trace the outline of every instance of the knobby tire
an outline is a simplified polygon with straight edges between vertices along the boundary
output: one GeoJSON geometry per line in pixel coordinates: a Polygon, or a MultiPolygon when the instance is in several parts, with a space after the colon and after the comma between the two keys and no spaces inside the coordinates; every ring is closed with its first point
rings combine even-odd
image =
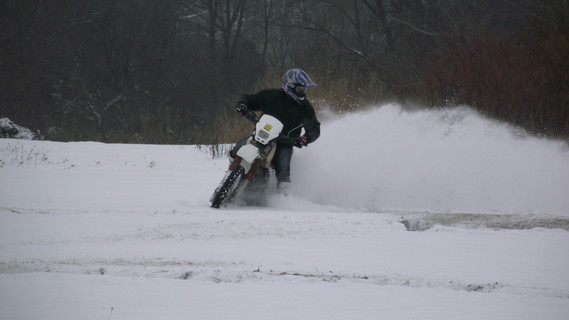
{"type": "Polygon", "coordinates": [[[219,208],[224,205],[233,197],[236,190],[237,190],[245,169],[241,166],[239,166],[231,172],[227,177],[212,201],[211,207],[215,208],[219,208]]]}

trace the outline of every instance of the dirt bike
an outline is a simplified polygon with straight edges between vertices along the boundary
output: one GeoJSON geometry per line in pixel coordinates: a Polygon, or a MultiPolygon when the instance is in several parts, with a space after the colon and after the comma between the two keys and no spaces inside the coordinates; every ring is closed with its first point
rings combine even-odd
{"type": "Polygon", "coordinates": [[[264,114],[259,119],[253,111],[246,111],[243,115],[248,119],[255,124],[255,129],[250,137],[241,146],[237,145],[237,150],[234,158],[220,183],[210,198],[211,207],[215,208],[219,208],[224,206],[236,199],[248,195],[255,202],[259,201],[259,197],[266,187],[269,177],[269,170],[277,145],[277,140],[281,143],[293,145],[293,140],[287,136],[293,131],[299,129],[302,125],[291,130],[286,136],[281,135],[284,126],[277,118],[264,114]]]}

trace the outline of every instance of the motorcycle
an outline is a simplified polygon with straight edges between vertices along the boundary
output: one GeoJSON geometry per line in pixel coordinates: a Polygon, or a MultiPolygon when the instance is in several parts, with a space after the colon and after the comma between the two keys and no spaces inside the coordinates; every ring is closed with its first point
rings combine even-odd
{"type": "Polygon", "coordinates": [[[284,126],[279,120],[272,116],[263,114],[259,119],[253,111],[246,111],[243,115],[255,125],[255,129],[251,135],[241,146],[237,145],[235,154],[223,178],[215,190],[210,198],[211,207],[216,208],[220,208],[237,199],[242,198],[246,201],[259,202],[259,199],[266,188],[269,178],[269,171],[275,152],[277,146],[277,142],[293,146],[293,139],[289,137],[290,133],[302,127],[301,125],[291,130],[286,136],[281,134],[284,126]]]}

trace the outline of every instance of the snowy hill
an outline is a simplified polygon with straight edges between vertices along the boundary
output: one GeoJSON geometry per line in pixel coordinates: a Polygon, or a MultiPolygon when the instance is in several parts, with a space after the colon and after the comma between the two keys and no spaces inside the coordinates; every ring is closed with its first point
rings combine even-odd
{"type": "Polygon", "coordinates": [[[531,137],[506,125],[484,119],[467,108],[435,111],[407,111],[396,105],[386,105],[363,113],[324,117],[321,139],[307,148],[295,151],[293,162],[293,184],[288,195],[272,195],[266,207],[231,207],[218,210],[209,208],[208,198],[228,165],[227,158],[212,159],[207,150],[189,146],[125,145],[88,142],[65,143],[0,139],[0,319],[447,319],[569,319],[569,152],[563,143],[531,137]]]}

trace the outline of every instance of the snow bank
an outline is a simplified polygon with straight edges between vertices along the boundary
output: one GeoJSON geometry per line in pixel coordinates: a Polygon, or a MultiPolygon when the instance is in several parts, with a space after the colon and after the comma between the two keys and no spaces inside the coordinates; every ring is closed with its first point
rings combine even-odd
{"type": "Polygon", "coordinates": [[[12,121],[7,118],[0,118],[0,138],[26,139],[29,140],[35,139],[38,136],[31,131],[31,130],[16,124],[12,121]]]}

